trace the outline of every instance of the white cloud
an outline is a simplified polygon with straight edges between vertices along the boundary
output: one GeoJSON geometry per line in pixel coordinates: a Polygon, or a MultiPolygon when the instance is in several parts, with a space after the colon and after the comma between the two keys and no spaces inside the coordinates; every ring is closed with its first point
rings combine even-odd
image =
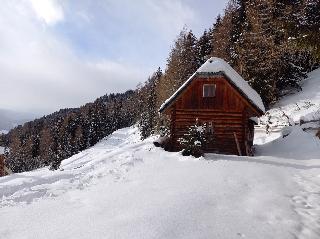
{"type": "Polygon", "coordinates": [[[48,25],[52,25],[58,22],[63,20],[64,16],[62,7],[57,0],[30,0],[33,8],[38,17],[39,18],[45,21],[48,25]]]}
{"type": "Polygon", "coordinates": [[[90,61],[77,57],[72,50],[72,48],[61,39],[52,33],[33,17],[33,10],[26,4],[21,4],[21,0],[8,0],[3,2],[0,12],[0,31],[2,35],[0,42],[0,108],[22,111],[31,111],[35,110],[48,113],[55,110],[66,107],[76,107],[91,101],[98,97],[107,93],[116,92],[120,92],[130,88],[134,88],[139,81],[146,79],[147,70],[135,67],[134,65],[119,61],[117,62],[110,60],[103,59],[95,61],[90,61]]]}
{"type": "Polygon", "coordinates": [[[152,70],[156,70],[157,64],[164,64],[171,44],[185,24],[193,29],[198,24],[199,13],[187,4],[189,0],[141,0],[137,1],[127,0],[118,1],[114,0],[1,0],[0,17],[0,108],[25,111],[35,110],[46,112],[57,110],[64,107],[76,107],[107,93],[123,91],[135,87],[138,82],[145,81],[152,70]],[[65,24],[56,24],[61,21],[65,24]]]}
{"type": "Polygon", "coordinates": [[[198,17],[197,12],[193,9],[183,0],[137,0],[139,1],[125,0],[118,1],[110,0],[98,1],[104,8],[106,14],[113,17],[117,22],[125,21],[131,29],[139,29],[139,27],[153,31],[158,35],[156,36],[171,42],[180,32],[186,24],[189,27],[194,26],[198,24],[198,17]]]}
{"type": "Polygon", "coordinates": [[[196,12],[187,5],[182,2],[183,1],[177,0],[168,0],[156,1],[158,0],[150,1],[146,0],[146,5],[147,7],[145,12],[150,14],[148,18],[156,27],[157,25],[157,30],[159,30],[171,41],[173,37],[177,36],[184,26],[190,27],[196,25],[198,22],[196,12]]]}

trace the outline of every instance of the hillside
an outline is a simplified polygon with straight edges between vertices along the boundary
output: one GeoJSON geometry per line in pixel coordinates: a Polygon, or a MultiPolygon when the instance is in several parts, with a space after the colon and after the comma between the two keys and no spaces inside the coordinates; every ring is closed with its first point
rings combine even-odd
{"type": "Polygon", "coordinates": [[[19,172],[28,171],[47,166],[51,166],[52,170],[58,168],[62,160],[68,158],[77,153],[94,145],[107,135],[120,128],[131,126],[136,121],[137,107],[133,107],[136,102],[136,93],[130,90],[123,93],[111,94],[107,94],[95,100],[94,102],[88,103],[78,108],[72,108],[62,109],[51,114],[18,126],[11,130],[5,135],[0,138],[0,145],[5,146],[10,149],[6,161],[7,166],[14,172],[19,172]]]}
{"type": "Polygon", "coordinates": [[[256,144],[262,144],[280,137],[283,127],[287,131],[291,131],[294,127],[284,127],[290,124],[293,126],[301,125],[301,129],[308,131],[306,132],[315,133],[320,126],[320,69],[317,69],[308,74],[308,78],[302,81],[301,84],[303,90],[287,96],[280,101],[260,119],[260,129],[257,130],[255,141],[256,144]],[[265,134],[266,124],[273,130],[269,134],[265,134]]]}
{"type": "MultiPolygon", "coordinates": [[[[134,127],[121,129],[108,136],[93,147],[62,161],[61,170],[51,171],[45,168],[0,178],[0,215],[0,236],[5,239],[14,238],[164,238],[299,238],[315,239],[320,237],[320,217],[320,142],[314,135],[313,131],[302,131],[303,125],[291,126],[290,134],[286,138],[279,137],[280,131],[267,134],[260,129],[256,136],[256,157],[243,157],[209,154],[199,160],[192,157],[183,157],[178,153],[169,153],[153,146],[151,137],[141,142],[138,129],[134,127]]],[[[311,115],[314,119],[318,115],[320,70],[311,73],[302,86],[303,91],[285,98],[273,109],[269,111],[274,122],[273,129],[278,129],[287,123],[286,118],[279,114],[278,106],[298,123],[302,117],[307,118],[311,115]],[[312,106],[304,109],[304,102],[310,102],[312,106]]]]}

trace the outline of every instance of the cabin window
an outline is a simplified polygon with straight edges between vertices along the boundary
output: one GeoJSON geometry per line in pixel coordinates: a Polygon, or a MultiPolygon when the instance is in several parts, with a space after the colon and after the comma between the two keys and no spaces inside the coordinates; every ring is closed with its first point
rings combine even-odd
{"type": "Polygon", "coordinates": [[[203,97],[214,97],[215,95],[216,85],[214,84],[204,84],[203,87],[203,97]]]}

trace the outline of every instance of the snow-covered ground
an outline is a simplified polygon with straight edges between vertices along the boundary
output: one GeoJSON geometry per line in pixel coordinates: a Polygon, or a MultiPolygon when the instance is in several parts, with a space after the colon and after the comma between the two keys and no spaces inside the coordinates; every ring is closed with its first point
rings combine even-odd
{"type": "MultiPolygon", "coordinates": [[[[35,238],[140,238],[250,238],[254,239],[273,238],[297,238],[316,239],[320,238],[320,140],[315,137],[312,131],[305,132],[297,125],[290,128],[291,133],[285,138],[280,137],[280,131],[267,134],[260,129],[257,135],[256,157],[243,157],[209,154],[202,158],[184,157],[177,153],[170,153],[154,147],[151,138],[141,142],[137,128],[133,127],[118,130],[95,146],[63,161],[61,170],[51,171],[46,168],[0,178],[0,239],[35,238]]],[[[283,109],[289,111],[294,102],[287,99],[293,96],[295,101],[300,93],[309,96],[306,90],[281,101],[283,109]]],[[[315,104],[319,96],[316,91],[312,97],[298,99],[303,101],[308,100],[315,104]]],[[[280,119],[277,115],[275,110],[271,110],[272,117],[280,119]]],[[[307,113],[292,110],[301,117],[307,113]]],[[[315,87],[320,83],[320,70],[318,80],[314,80],[315,87]]],[[[316,114],[316,109],[309,113],[316,114]]]]}
{"type": "MultiPolygon", "coordinates": [[[[315,158],[303,159],[296,157],[287,157],[260,156],[252,158],[248,157],[226,156],[210,154],[203,159],[197,160],[191,157],[183,157],[178,153],[169,153],[152,146],[152,139],[141,142],[136,128],[127,128],[116,132],[92,148],[87,150],[64,161],[62,165],[62,171],[50,171],[45,168],[30,172],[0,178],[0,191],[2,195],[0,206],[0,238],[242,238],[314,238],[318,238],[320,231],[320,160],[315,158]]],[[[274,147],[279,148],[286,143],[281,140],[274,147]]],[[[295,135],[289,135],[287,140],[294,141],[295,135]]],[[[312,136],[308,135],[308,143],[314,140],[312,136]]]]}
{"type": "Polygon", "coordinates": [[[262,119],[263,122],[270,120],[272,125],[287,125],[290,120],[292,125],[293,123],[298,124],[302,121],[305,122],[310,122],[303,126],[305,128],[314,127],[312,126],[318,127],[320,126],[319,122],[311,122],[314,121],[320,120],[320,68],[310,73],[308,78],[302,81],[302,85],[303,91],[290,95],[285,97],[274,106],[262,119]],[[288,118],[286,116],[289,116],[289,121],[288,118]],[[270,117],[267,116],[270,115],[270,117]]]}
{"type": "Polygon", "coordinates": [[[0,154],[4,154],[5,150],[5,148],[0,146],[0,154]]]}
{"type": "Polygon", "coordinates": [[[7,134],[8,132],[8,130],[0,130],[0,134],[7,134]]]}

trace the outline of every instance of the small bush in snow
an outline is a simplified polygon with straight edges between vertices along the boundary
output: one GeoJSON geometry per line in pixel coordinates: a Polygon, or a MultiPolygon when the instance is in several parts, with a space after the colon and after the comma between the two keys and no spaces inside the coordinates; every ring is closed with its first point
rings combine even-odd
{"type": "Polygon", "coordinates": [[[320,140],[320,129],[319,129],[316,135],[320,140]]]}
{"type": "Polygon", "coordinates": [[[178,141],[182,147],[183,148],[182,153],[183,156],[189,156],[191,155],[195,157],[199,157],[203,156],[203,150],[206,144],[207,139],[206,138],[206,125],[199,125],[197,120],[196,124],[189,127],[187,132],[183,137],[178,139],[178,141]]]}

